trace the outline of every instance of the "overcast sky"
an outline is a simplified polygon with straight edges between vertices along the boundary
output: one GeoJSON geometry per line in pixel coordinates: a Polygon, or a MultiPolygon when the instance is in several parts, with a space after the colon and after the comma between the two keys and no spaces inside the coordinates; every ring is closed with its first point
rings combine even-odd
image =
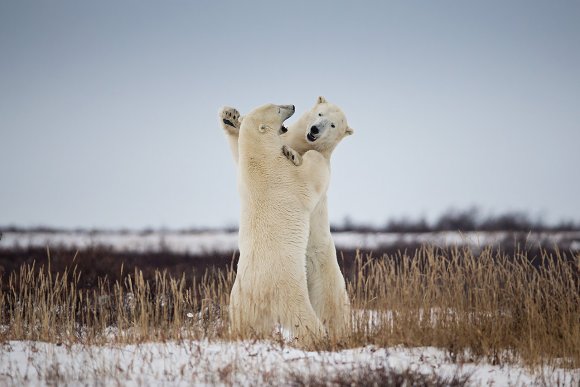
{"type": "Polygon", "coordinates": [[[329,209],[331,221],[339,224],[348,215],[353,221],[381,225],[390,218],[427,216],[430,220],[448,209],[477,205],[486,212],[523,211],[551,222],[563,219],[580,220],[580,3],[575,1],[493,1],[477,2],[437,1],[412,2],[264,1],[18,1],[0,1],[0,225],[129,228],[158,227],[216,227],[238,224],[239,206],[235,170],[226,139],[218,125],[217,112],[221,105],[237,106],[243,112],[263,103],[295,104],[299,114],[312,106],[319,94],[342,107],[356,133],[342,142],[333,154],[329,209]]]}

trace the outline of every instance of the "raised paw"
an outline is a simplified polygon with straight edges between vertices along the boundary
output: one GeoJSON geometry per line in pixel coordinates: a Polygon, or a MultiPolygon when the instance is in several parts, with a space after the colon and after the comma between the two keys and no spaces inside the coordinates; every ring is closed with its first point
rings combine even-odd
{"type": "Polygon", "coordinates": [[[239,111],[234,108],[225,106],[219,112],[219,116],[223,129],[227,131],[228,133],[238,135],[241,124],[240,119],[240,115],[239,111]]]}
{"type": "Polygon", "coordinates": [[[286,145],[282,145],[282,151],[283,155],[287,158],[296,166],[298,166],[302,164],[302,156],[291,148],[286,145]]]}

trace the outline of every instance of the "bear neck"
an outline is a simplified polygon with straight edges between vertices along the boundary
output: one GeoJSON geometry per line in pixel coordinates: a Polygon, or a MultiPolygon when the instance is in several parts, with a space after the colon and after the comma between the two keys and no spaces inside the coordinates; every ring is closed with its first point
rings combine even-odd
{"type": "Polygon", "coordinates": [[[270,137],[276,137],[279,135],[268,132],[262,134],[253,126],[257,125],[247,125],[246,127],[242,126],[238,141],[239,163],[244,163],[249,161],[267,164],[270,157],[274,157],[280,153],[281,153],[281,142],[278,140],[270,137]]]}

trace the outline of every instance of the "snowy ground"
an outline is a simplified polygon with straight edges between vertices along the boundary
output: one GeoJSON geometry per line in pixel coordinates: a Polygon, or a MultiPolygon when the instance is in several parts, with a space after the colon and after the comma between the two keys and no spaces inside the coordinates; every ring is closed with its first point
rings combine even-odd
{"type": "Polygon", "coordinates": [[[104,385],[119,384],[129,386],[154,385],[243,385],[250,386],[267,384],[282,385],[295,380],[336,380],[337,375],[353,379],[362,370],[366,372],[400,373],[407,371],[427,375],[435,374],[444,380],[450,380],[454,377],[468,376],[468,386],[493,385],[497,386],[522,385],[577,386],[580,382],[580,370],[553,369],[546,367],[533,371],[517,366],[466,363],[462,364],[453,364],[443,351],[433,348],[386,348],[367,347],[336,352],[307,352],[266,342],[206,342],[192,341],[130,345],[91,346],[85,345],[69,346],[34,342],[10,341],[0,346],[0,385],[104,385]]]}
{"type": "MultiPolygon", "coordinates": [[[[468,377],[469,385],[500,386],[517,385],[580,386],[580,369],[568,370],[545,367],[534,371],[517,365],[495,365],[480,362],[454,363],[444,351],[436,348],[385,348],[367,347],[336,352],[307,352],[266,342],[208,342],[192,341],[130,345],[61,345],[36,342],[11,341],[0,344],[0,386],[47,385],[123,385],[131,386],[150,385],[268,385],[306,384],[310,381],[329,383],[347,379],[347,383],[364,384],[358,376],[370,373],[385,375],[408,372],[436,376],[445,380],[468,377]]],[[[237,232],[208,232],[190,233],[166,231],[144,232],[4,232],[0,241],[0,251],[23,247],[65,247],[82,249],[88,247],[104,246],[120,252],[147,252],[164,251],[176,253],[202,254],[215,252],[230,253],[237,249],[237,232]]],[[[414,234],[345,232],[333,234],[338,249],[376,249],[400,243],[431,243],[439,246],[466,245],[476,247],[496,244],[512,236],[508,233],[463,233],[447,232],[414,234]]],[[[546,247],[557,245],[563,250],[580,250],[580,232],[570,233],[533,233],[528,235],[528,242],[546,247]]]]}
{"type": "MultiPolygon", "coordinates": [[[[238,245],[238,233],[221,231],[199,232],[156,231],[152,232],[109,232],[105,231],[91,232],[15,232],[5,231],[0,242],[0,249],[12,249],[20,247],[65,247],[82,249],[88,247],[104,246],[119,252],[150,252],[163,251],[175,253],[203,254],[215,252],[230,253],[236,250],[238,245]]],[[[475,247],[495,245],[514,236],[508,232],[474,232],[388,233],[338,232],[333,234],[337,249],[377,249],[403,243],[430,243],[438,246],[467,245],[475,247]]],[[[531,233],[527,235],[527,242],[532,245],[540,244],[545,247],[559,246],[563,250],[580,250],[580,232],[559,232],[557,233],[531,233]]]]}

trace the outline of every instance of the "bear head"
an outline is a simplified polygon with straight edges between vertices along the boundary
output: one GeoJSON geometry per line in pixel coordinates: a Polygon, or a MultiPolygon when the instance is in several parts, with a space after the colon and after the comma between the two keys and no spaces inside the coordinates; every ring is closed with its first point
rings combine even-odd
{"type": "Polygon", "coordinates": [[[295,111],[294,105],[284,105],[266,104],[254,109],[243,117],[240,130],[240,136],[242,137],[259,133],[265,134],[266,133],[278,135],[287,131],[287,129],[284,125],[284,121],[293,115],[295,111]]]}
{"type": "Polygon", "coordinates": [[[316,105],[311,109],[307,123],[305,137],[310,148],[324,153],[332,151],[343,138],[354,133],[353,129],[349,127],[345,115],[339,107],[329,102],[323,97],[318,97],[316,105]]]}

